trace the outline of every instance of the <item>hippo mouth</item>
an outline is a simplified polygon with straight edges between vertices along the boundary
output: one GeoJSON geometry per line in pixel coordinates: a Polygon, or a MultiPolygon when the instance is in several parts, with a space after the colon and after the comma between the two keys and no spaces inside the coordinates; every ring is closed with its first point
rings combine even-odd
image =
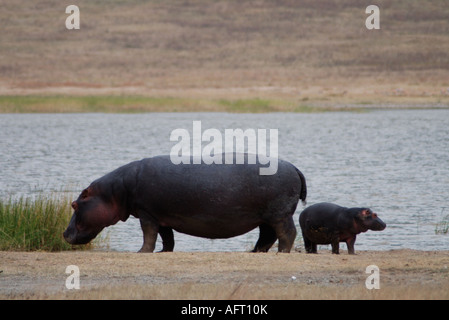
{"type": "Polygon", "coordinates": [[[63,234],[64,239],[70,244],[75,245],[81,245],[89,243],[92,240],[96,237],[98,233],[86,234],[81,234],[77,232],[69,232],[67,229],[63,234]]]}
{"type": "Polygon", "coordinates": [[[376,222],[371,228],[371,230],[376,231],[381,231],[385,229],[386,228],[386,224],[382,221],[376,221],[376,222]]]}

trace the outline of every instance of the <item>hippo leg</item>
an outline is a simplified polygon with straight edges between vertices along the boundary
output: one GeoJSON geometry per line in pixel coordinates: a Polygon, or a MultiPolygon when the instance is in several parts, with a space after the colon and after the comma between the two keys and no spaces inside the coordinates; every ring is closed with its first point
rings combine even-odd
{"type": "Polygon", "coordinates": [[[317,253],[317,244],[312,242],[312,241],[303,235],[304,242],[305,248],[306,253],[317,253]]]}
{"type": "Polygon", "coordinates": [[[138,251],[141,252],[152,252],[154,251],[158,233],[158,226],[154,223],[148,220],[146,220],[140,219],[140,222],[143,233],[144,242],[142,248],[138,251]]]}
{"type": "Polygon", "coordinates": [[[296,237],[296,227],[295,227],[292,215],[289,216],[289,217],[276,224],[272,226],[276,233],[277,238],[279,239],[278,252],[284,252],[288,253],[290,252],[296,237]]]}
{"type": "Polygon", "coordinates": [[[354,255],[355,253],[354,246],[356,238],[356,235],[353,236],[353,237],[346,239],[346,242],[348,250],[348,254],[354,255]]]}
{"type": "Polygon", "coordinates": [[[267,252],[272,246],[277,239],[276,233],[274,229],[270,226],[264,223],[259,226],[260,233],[259,238],[252,252],[267,252]]]}
{"type": "Polygon", "coordinates": [[[172,228],[160,226],[159,229],[159,233],[162,239],[163,247],[161,251],[159,252],[172,252],[174,248],[174,237],[172,228]]]}
{"type": "Polygon", "coordinates": [[[332,239],[331,245],[332,249],[332,253],[335,254],[339,254],[339,240],[338,238],[333,240],[332,239]]]}

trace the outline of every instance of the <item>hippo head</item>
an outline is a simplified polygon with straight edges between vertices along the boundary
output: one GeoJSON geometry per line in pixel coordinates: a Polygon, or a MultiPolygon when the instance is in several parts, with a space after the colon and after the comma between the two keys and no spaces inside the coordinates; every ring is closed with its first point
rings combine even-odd
{"type": "Polygon", "coordinates": [[[74,213],[67,228],[64,232],[63,235],[66,241],[71,244],[86,244],[96,237],[105,227],[115,224],[120,220],[120,211],[116,202],[115,202],[109,197],[105,197],[104,192],[100,192],[99,188],[93,185],[91,185],[80,194],[77,200],[73,201],[71,205],[74,210],[74,213]]]}
{"type": "Polygon", "coordinates": [[[386,225],[371,209],[367,208],[362,208],[359,212],[355,217],[355,221],[356,227],[360,232],[366,232],[367,230],[380,231],[385,229],[386,225]]]}

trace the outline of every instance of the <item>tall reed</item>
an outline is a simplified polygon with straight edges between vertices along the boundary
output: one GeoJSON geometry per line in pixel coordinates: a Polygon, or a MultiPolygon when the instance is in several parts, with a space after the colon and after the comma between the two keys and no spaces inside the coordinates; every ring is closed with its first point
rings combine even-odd
{"type": "Polygon", "coordinates": [[[72,213],[70,205],[70,200],[65,196],[51,196],[40,195],[33,197],[4,200],[0,199],[0,250],[8,250],[31,251],[39,250],[48,251],[54,251],[71,250],[75,248],[90,248],[92,245],[74,247],[66,242],[62,235],[70,220],[72,213]]]}

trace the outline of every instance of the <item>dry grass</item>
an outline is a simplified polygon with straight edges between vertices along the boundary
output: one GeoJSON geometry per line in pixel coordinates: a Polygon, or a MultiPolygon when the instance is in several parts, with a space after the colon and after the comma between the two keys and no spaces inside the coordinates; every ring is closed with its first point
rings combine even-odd
{"type": "Polygon", "coordinates": [[[17,296],[13,298],[50,299],[90,299],[95,300],[110,299],[119,300],[123,299],[136,300],[140,299],[151,300],[204,300],[324,300],[445,300],[449,299],[447,288],[436,286],[428,286],[423,289],[421,285],[401,286],[386,286],[378,290],[369,290],[362,286],[342,287],[335,286],[312,285],[301,283],[278,284],[278,283],[267,284],[227,283],[203,283],[190,283],[170,284],[109,286],[89,290],[88,292],[67,292],[63,295],[47,295],[40,293],[33,296],[17,296]]]}
{"type": "Polygon", "coordinates": [[[449,299],[449,252],[430,252],[407,250],[391,251],[364,251],[355,256],[345,254],[335,255],[325,252],[315,255],[301,253],[281,254],[271,253],[263,254],[241,253],[189,253],[181,252],[154,254],[99,252],[24,253],[10,252],[0,252],[1,283],[0,298],[7,299],[449,299]],[[65,285],[65,267],[72,264],[80,266],[80,290],[66,290],[65,285]],[[380,290],[366,290],[366,266],[376,264],[380,270],[380,290]]]}
{"type": "Polygon", "coordinates": [[[406,1],[380,0],[376,2],[381,9],[381,29],[372,31],[365,29],[365,8],[372,2],[355,0],[257,1],[213,1],[203,0],[179,2],[175,0],[142,2],[130,0],[122,1],[77,1],[81,14],[81,30],[65,30],[65,5],[53,0],[35,2],[23,0],[2,3],[0,13],[0,94],[124,95],[194,98],[195,110],[227,110],[216,101],[220,99],[280,99],[285,102],[275,106],[269,111],[292,111],[291,104],[297,106],[315,103],[414,103],[449,104],[449,25],[448,21],[449,9],[445,0],[406,1]],[[207,103],[212,99],[212,107],[207,103]]]}

